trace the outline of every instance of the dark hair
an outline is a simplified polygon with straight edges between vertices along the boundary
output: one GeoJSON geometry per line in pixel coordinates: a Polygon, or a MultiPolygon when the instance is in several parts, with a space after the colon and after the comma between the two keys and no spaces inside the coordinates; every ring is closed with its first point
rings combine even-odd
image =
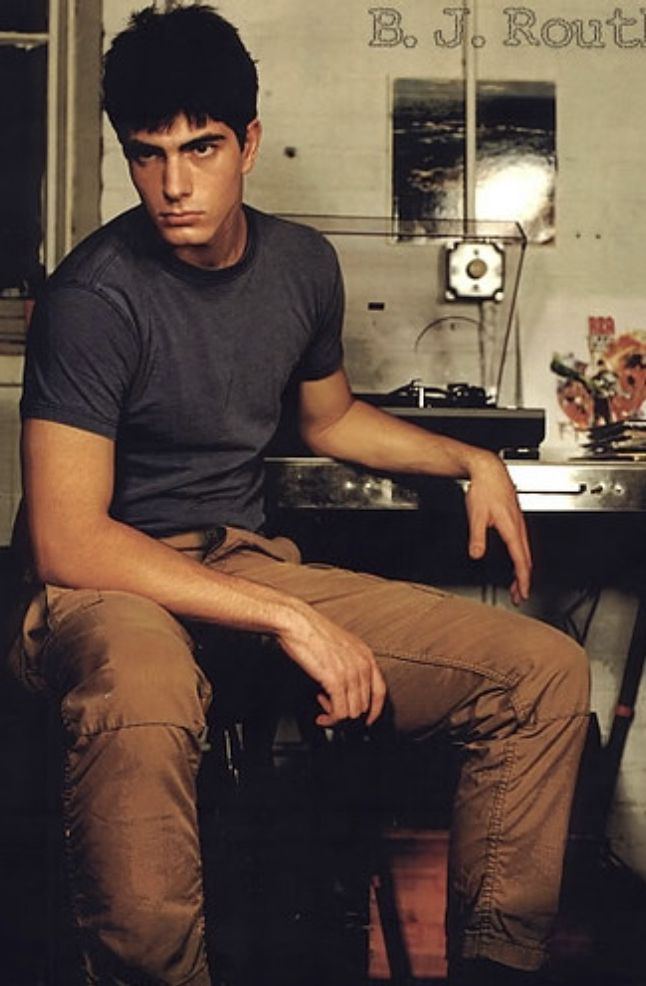
{"type": "Polygon", "coordinates": [[[115,37],[104,59],[103,88],[103,106],[122,143],[131,132],[139,130],[161,130],[169,126],[178,115],[184,114],[193,125],[203,126],[209,118],[225,123],[234,130],[241,145],[245,142],[247,125],[256,117],[258,80],[255,64],[242,42],[236,28],[208,6],[196,4],[160,13],[152,5],[132,15],[127,28],[115,37]]]}

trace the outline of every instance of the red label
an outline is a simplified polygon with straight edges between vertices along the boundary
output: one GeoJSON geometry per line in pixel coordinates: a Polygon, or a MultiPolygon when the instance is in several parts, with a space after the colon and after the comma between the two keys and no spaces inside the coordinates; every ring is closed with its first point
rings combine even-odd
{"type": "Polygon", "coordinates": [[[589,334],[598,336],[605,335],[613,335],[615,331],[615,327],[614,318],[609,316],[588,316],[588,322],[589,334]]]}

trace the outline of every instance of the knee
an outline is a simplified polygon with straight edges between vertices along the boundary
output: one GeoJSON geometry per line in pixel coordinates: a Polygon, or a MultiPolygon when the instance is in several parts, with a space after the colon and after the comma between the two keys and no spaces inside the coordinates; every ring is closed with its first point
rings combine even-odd
{"type": "Polygon", "coordinates": [[[125,922],[123,926],[104,931],[100,935],[102,947],[96,952],[90,945],[87,952],[102,983],[102,973],[121,982],[120,972],[123,970],[129,983],[134,970],[145,982],[166,983],[190,982],[207,966],[203,936],[203,925],[199,901],[193,902],[189,912],[188,901],[186,907],[185,922],[178,920],[182,915],[173,911],[161,899],[155,908],[151,901],[141,908],[134,904],[124,914],[125,922]]]}
{"type": "Polygon", "coordinates": [[[92,733],[123,726],[153,723],[167,723],[198,731],[203,728],[204,716],[210,693],[209,685],[193,659],[191,640],[182,626],[165,610],[150,601],[118,592],[98,594],[93,604],[68,613],[58,623],[50,657],[56,664],[57,690],[62,697],[62,711],[65,725],[78,733],[92,733]]]}
{"type": "Polygon", "coordinates": [[[583,648],[567,635],[553,628],[544,625],[541,643],[532,663],[532,670],[528,678],[533,680],[541,717],[553,717],[583,715],[589,713],[590,695],[590,674],[588,658],[583,648]]]}

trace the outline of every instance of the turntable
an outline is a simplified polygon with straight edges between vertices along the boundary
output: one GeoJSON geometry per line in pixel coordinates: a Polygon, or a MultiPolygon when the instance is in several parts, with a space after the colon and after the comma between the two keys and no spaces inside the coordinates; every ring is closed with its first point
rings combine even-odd
{"type": "Polygon", "coordinates": [[[483,388],[462,383],[449,384],[446,390],[425,387],[414,379],[410,384],[389,394],[357,393],[356,396],[416,425],[499,453],[508,458],[538,458],[539,448],[545,433],[545,411],[540,408],[499,408],[487,397],[483,388]]]}
{"type": "MultiPolygon", "coordinates": [[[[354,392],[356,397],[425,429],[493,451],[511,459],[536,459],[545,433],[545,411],[541,408],[498,408],[487,398],[484,389],[462,383],[450,384],[446,390],[425,387],[416,379],[405,386],[387,394],[354,392]]],[[[286,410],[278,430],[266,453],[269,457],[303,457],[311,454],[300,437],[296,426],[297,416],[294,410],[286,410]]]]}
{"type": "MultiPolygon", "coordinates": [[[[285,217],[318,228],[335,247],[344,278],[346,301],[344,328],[345,365],[354,393],[362,399],[425,428],[517,458],[536,457],[545,431],[544,409],[522,407],[522,379],[516,303],[526,239],[517,223],[468,220],[424,219],[402,223],[396,219],[293,215],[285,217]]],[[[299,455],[308,454],[293,427],[293,408],[289,407],[268,455],[299,455]]]]}

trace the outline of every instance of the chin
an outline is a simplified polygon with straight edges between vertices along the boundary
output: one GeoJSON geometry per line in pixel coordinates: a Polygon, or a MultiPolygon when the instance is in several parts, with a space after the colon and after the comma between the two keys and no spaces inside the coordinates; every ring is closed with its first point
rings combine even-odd
{"type": "Polygon", "coordinates": [[[167,244],[174,247],[199,247],[208,245],[208,238],[202,234],[199,234],[194,231],[180,228],[172,228],[164,227],[158,230],[160,235],[167,244]]]}

